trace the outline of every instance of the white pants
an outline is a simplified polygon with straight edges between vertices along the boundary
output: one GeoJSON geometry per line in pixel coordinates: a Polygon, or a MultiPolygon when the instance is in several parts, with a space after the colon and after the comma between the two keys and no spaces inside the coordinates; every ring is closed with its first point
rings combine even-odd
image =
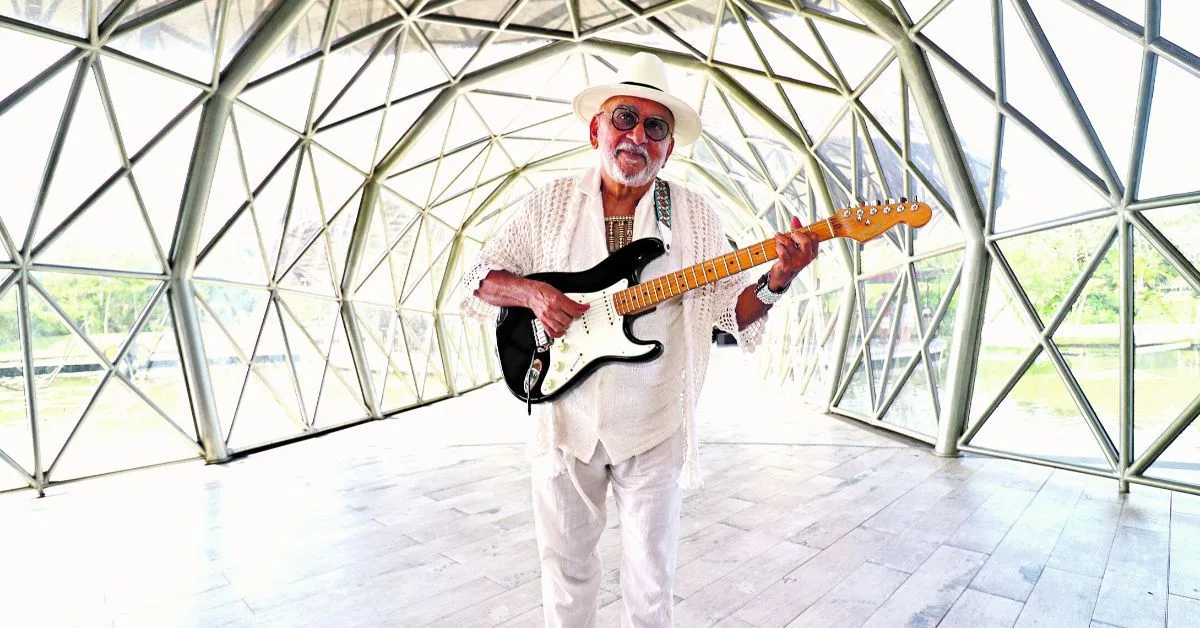
{"type": "Polygon", "coordinates": [[[534,516],[540,555],[544,617],[547,627],[585,628],[597,625],[597,597],[603,574],[597,545],[606,523],[606,496],[610,481],[619,518],[622,550],[620,582],[624,608],[621,624],[626,627],[662,627],[671,625],[672,593],[676,563],[681,494],[677,482],[682,462],[682,436],[678,432],[659,445],[615,466],[601,444],[587,465],[572,456],[565,456],[567,473],[555,478],[533,477],[534,516]]]}

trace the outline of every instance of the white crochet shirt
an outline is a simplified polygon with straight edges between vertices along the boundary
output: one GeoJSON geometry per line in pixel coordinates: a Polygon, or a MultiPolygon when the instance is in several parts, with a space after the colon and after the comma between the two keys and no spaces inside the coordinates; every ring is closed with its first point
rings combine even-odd
{"type": "MultiPolygon", "coordinates": [[[[474,295],[483,279],[493,270],[506,270],[517,275],[570,270],[571,244],[580,215],[588,199],[587,184],[599,177],[595,168],[583,173],[555,180],[532,192],[482,249],[474,266],[466,270],[463,277],[464,298],[461,307],[463,313],[494,324],[499,310],[474,295]]],[[[760,340],[765,317],[738,331],[735,309],[738,296],[749,285],[753,285],[761,272],[748,271],[692,290],[682,295],[685,342],[683,412],[684,461],[679,483],[685,489],[698,488],[703,483],[698,464],[698,446],[695,425],[695,406],[705,379],[711,348],[712,327],[731,333],[743,350],[752,352],[760,340]]],[[[705,196],[671,181],[671,245],[686,266],[726,254],[730,249],[717,213],[705,196]]],[[[560,401],[538,405],[535,414],[536,429],[529,443],[536,473],[556,476],[564,472],[562,447],[572,441],[570,431],[576,427],[565,423],[560,401]]]]}

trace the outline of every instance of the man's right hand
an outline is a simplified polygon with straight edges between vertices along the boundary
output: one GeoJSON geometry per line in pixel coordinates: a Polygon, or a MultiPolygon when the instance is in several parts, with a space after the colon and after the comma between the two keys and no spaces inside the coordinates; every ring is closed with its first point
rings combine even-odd
{"type": "Polygon", "coordinates": [[[588,305],[579,303],[567,297],[560,291],[547,283],[534,281],[529,284],[526,307],[531,309],[544,326],[549,336],[556,338],[562,337],[573,320],[581,315],[589,309],[588,305]]]}

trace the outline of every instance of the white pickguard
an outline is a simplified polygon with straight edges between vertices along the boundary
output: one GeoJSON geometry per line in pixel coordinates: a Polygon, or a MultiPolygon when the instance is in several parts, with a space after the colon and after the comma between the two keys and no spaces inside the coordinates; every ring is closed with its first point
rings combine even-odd
{"type": "Polygon", "coordinates": [[[555,340],[550,349],[548,372],[540,387],[543,394],[551,394],[564,385],[595,359],[607,356],[633,357],[646,355],[654,350],[656,346],[635,344],[626,337],[623,326],[625,318],[616,312],[612,300],[612,295],[628,287],[628,280],[623,280],[602,291],[590,293],[565,293],[567,297],[579,302],[592,305],[584,315],[572,322],[564,336],[555,340]]]}

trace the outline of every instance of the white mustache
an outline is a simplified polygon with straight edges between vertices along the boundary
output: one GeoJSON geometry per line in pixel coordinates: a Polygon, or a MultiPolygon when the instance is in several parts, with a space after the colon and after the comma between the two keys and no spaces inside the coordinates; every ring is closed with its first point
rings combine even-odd
{"type": "Polygon", "coordinates": [[[649,161],[649,155],[645,148],[628,142],[624,142],[617,146],[613,151],[613,156],[615,157],[619,151],[626,151],[637,155],[643,158],[644,160],[649,161]]]}

